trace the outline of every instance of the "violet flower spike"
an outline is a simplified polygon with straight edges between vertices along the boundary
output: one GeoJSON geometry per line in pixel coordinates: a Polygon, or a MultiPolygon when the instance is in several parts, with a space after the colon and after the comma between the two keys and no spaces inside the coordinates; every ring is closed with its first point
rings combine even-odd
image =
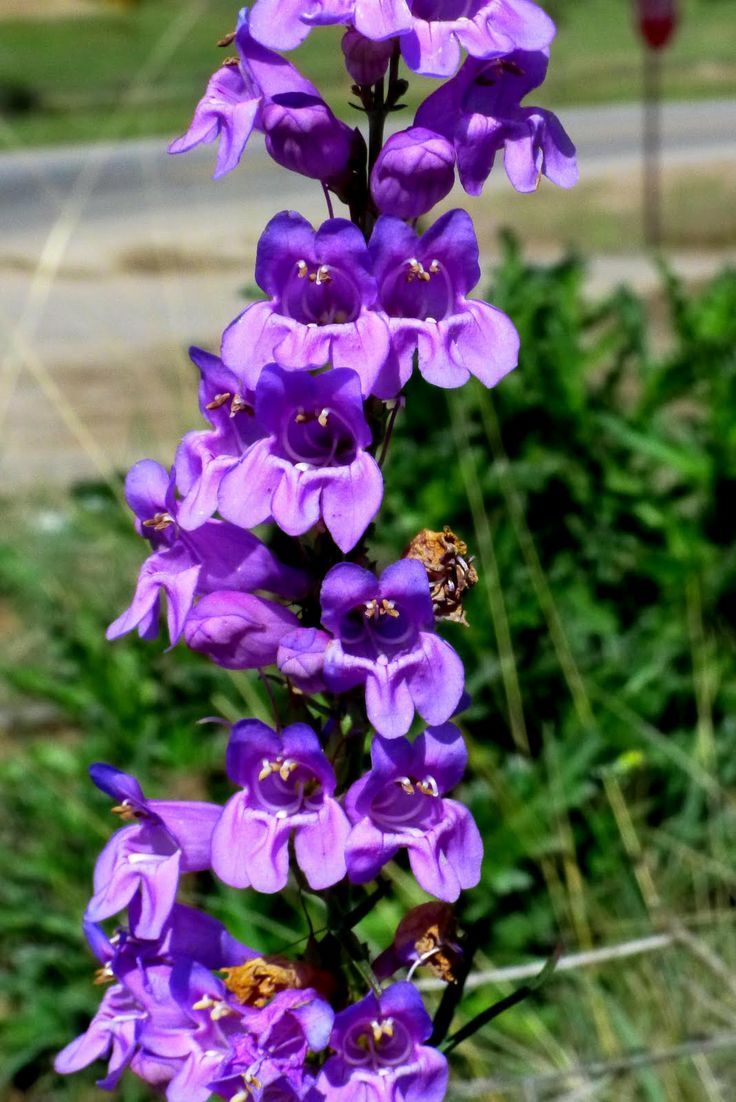
{"type": "Polygon", "coordinates": [[[334,637],[326,647],[323,677],[329,689],[338,693],[365,684],[367,717],[378,732],[387,738],[401,737],[410,729],[415,709],[430,725],[445,723],[455,711],[463,692],[464,674],[461,660],[449,644],[437,636],[426,571],[420,562],[406,558],[387,567],[379,578],[355,564],[341,563],[329,570],[321,590],[322,624],[334,637]]]}
{"type": "Polygon", "coordinates": [[[326,182],[341,180],[347,171],[355,140],[355,132],[335,117],[314,86],[287,61],[258,43],[251,35],[248,9],[240,11],[235,39],[238,51],[238,66],[225,65],[212,76],[187,132],[169,145],[169,152],[175,154],[187,152],[199,145],[219,140],[215,179],[225,175],[238,164],[254,128],[263,131],[269,153],[277,163],[290,170],[326,182]]]}
{"type": "Polygon", "coordinates": [[[212,868],[225,883],[238,888],[252,887],[262,893],[273,893],[284,889],[288,878],[288,842],[293,833],[296,859],[312,888],[321,890],[338,882],[345,874],[344,848],[349,826],[345,813],[334,798],[335,774],[313,730],[304,724],[292,724],[279,735],[258,720],[244,720],[234,725],[227,752],[227,772],[231,780],[243,788],[226,805],[216,826],[212,841],[212,868]]]}
{"type": "Polygon", "coordinates": [[[379,287],[379,304],[389,319],[393,351],[382,376],[386,398],[403,387],[411,375],[416,351],[420,372],[429,383],[446,388],[460,387],[473,375],[489,388],[497,384],[518,362],[519,336],[511,320],[501,311],[486,302],[466,298],[480,279],[479,250],[472,219],[466,211],[458,209],[443,214],[422,236],[396,218],[381,217],[376,224],[369,246],[379,287]]]}
{"type": "Polygon", "coordinates": [[[578,180],[575,147],[555,114],[542,108],[521,106],[521,99],[544,81],[548,63],[548,51],[531,52],[518,50],[505,57],[488,61],[468,59],[455,77],[429,96],[416,112],[415,125],[429,126],[454,144],[461,183],[468,194],[478,196],[493,167],[496,155],[503,150],[506,173],[514,188],[521,192],[533,192],[543,175],[562,188],[571,188],[578,180]]]}
{"type": "Polygon", "coordinates": [[[178,523],[179,504],[175,495],[175,472],[169,473],[153,460],[142,460],[133,467],[126,478],[126,500],[136,516],[138,533],[150,541],[153,551],[141,568],[132,604],[107,629],[106,638],[114,639],[136,628],[141,638],[150,639],[157,635],[161,594],[166,595],[168,628],[172,645],[180,638],[187,617],[197,596],[226,589],[241,590],[266,589],[288,599],[303,596],[309,586],[304,572],[283,565],[265,545],[252,534],[219,520],[209,520],[193,531],[185,531],[178,523]]]}
{"type": "Polygon", "coordinates": [[[90,772],[95,785],[118,801],[116,809],[123,817],[138,821],[117,831],[104,848],[97,861],[94,876],[94,893],[85,913],[85,920],[95,923],[117,914],[136,899],[139,905],[133,931],[138,938],[155,939],[160,936],[174,906],[180,874],[210,869],[210,840],[221,810],[215,804],[189,802],[146,800],[136,779],[106,764],[92,765],[90,772]]]}
{"type": "Polygon", "coordinates": [[[364,415],[359,378],[355,372],[338,368],[315,378],[305,373],[293,373],[272,365],[263,370],[255,391],[255,419],[267,435],[248,449],[243,459],[224,476],[219,490],[219,506],[222,517],[243,528],[251,528],[271,518],[291,537],[303,534],[322,518],[334,541],[345,554],[354,547],[378,511],[384,491],[381,470],[367,450],[372,436],[364,415]]]}
{"type": "Polygon", "coordinates": [[[399,982],[384,990],[379,997],[371,994],[336,1015],[330,1046],[335,1051],[318,1074],[317,1087],[327,1102],[354,1102],[358,1098],[378,1102],[402,1102],[406,1099],[424,1102],[442,1102],[447,1089],[448,1067],[446,1058],[436,1049],[423,1044],[432,1034],[432,1022],[415,987],[409,982],[399,982]]]}
{"type": "Polygon", "coordinates": [[[299,213],[284,211],[271,218],[258,244],[255,279],[271,301],[253,303],[228,326],[222,337],[222,357],[225,364],[254,389],[265,365],[275,363],[287,370],[317,369],[329,364],[334,368],[351,368],[359,374],[363,396],[370,394],[389,353],[389,331],[385,319],[373,309],[376,302],[376,284],[364,239],[358,227],[343,219],[329,219],[316,231],[299,213]]]}
{"type": "Polygon", "coordinates": [[[407,849],[412,872],[423,890],[447,902],[454,902],[463,890],[475,887],[480,879],[483,846],[479,831],[469,811],[460,803],[442,797],[461,780],[466,765],[467,753],[460,733],[454,725],[448,723],[440,727],[426,729],[412,744],[405,739],[386,740],[376,737],[371,746],[372,770],[351,787],[346,796],[346,810],[353,826],[346,847],[346,860],[349,878],[354,882],[363,883],[377,876],[381,868],[403,848],[407,849]]]}

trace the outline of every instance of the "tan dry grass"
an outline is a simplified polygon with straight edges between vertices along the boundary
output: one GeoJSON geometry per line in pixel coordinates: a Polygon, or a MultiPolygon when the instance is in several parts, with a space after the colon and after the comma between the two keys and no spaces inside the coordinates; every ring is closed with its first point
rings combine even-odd
{"type": "Polygon", "coordinates": [[[81,17],[99,13],[106,8],[115,7],[113,3],[105,3],[101,0],[0,0],[0,20],[45,20],[59,18],[81,17]]]}

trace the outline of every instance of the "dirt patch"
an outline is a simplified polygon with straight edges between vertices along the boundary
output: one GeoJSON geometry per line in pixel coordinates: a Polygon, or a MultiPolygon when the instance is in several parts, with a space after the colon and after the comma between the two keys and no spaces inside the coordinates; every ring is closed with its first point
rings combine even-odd
{"type": "Polygon", "coordinates": [[[180,249],[173,246],[157,247],[142,246],[129,249],[117,255],[114,268],[122,272],[140,275],[156,275],[170,273],[181,275],[190,275],[194,273],[221,272],[226,269],[243,271],[244,266],[242,255],[229,257],[220,253],[209,253],[180,249]]]}

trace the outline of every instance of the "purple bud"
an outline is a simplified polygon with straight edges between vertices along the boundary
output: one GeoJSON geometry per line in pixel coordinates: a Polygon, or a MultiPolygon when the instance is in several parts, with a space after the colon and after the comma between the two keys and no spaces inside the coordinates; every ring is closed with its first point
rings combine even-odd
{"type": "Polygon", "coordinates": [[[416,218],[427,212],[451,191],[454,182],[455,154],[453,146],[444,138],[430,130],[419,127],[413,127],[392,136],[386,143],[377,160],[371,176],[371,193],[380,213],[393,215],[406,220],[416,218]]]}
{"type": "Polygon", "coordinates": [[[382,79],[386,73],[394,48],[394,40],[373,41],[365,37],[351,26],[344,34],[341,44],[347,70],[352,79],[359,85],[371,85],[382,79]]]}
{"type": "Polygon", "coordinates": [[[343,175],[348,167],[355,135],[353,130],[337,118],[320,98],[301,92],[292,92],[275,96],[263,105],[261,115],[267,149],[272,158],[281,166],[311,178],[326,181],[343,175]]]}
{"type": "Polygon", "coordinates": [[[300,626],[296,616],[285,607],[253,595],[230,591],[218,591],[203,598],[188,616],[184,631],[186,643],[192,649],[206,654],[218,665],[231,669],[252,669],[265,667],[274,663],[281,638],[288,632],[300,626]]]}

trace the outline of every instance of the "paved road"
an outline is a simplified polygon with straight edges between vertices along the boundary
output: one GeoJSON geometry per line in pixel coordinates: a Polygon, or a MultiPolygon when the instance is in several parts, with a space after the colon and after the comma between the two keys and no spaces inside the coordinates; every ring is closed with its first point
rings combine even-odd
{"type": "MultiPolygon", "coordinates": [[[[324,200],[318,185],[273,167],[256,138],[242,169],[217,183],[211,182],[212,152],[208,149],[177,158],[167,157],[161,140],[2,154],[0,160],[0,480],[34,484],[40,479],[65,479],[117,466],[145,449],[165,454],[174,434],[193,417],[188,370],[179,351],[190,342],[210,343],[243,304],[237,290],[250,282],[256,240],[268,217],[280,208],[295,207],[315,221],[325,216],[324,200]]],[[[636,105],[566,110],[563,119],[578,145],[583,179],[636,168],[640,146],[640,114],[636,105]]],[[[664,118],[664,154],[668,165],[736,159],[736,100],[666,106],[664,118]]],[[[501,173],[493,189],[507,186],[501,173]]]]}

